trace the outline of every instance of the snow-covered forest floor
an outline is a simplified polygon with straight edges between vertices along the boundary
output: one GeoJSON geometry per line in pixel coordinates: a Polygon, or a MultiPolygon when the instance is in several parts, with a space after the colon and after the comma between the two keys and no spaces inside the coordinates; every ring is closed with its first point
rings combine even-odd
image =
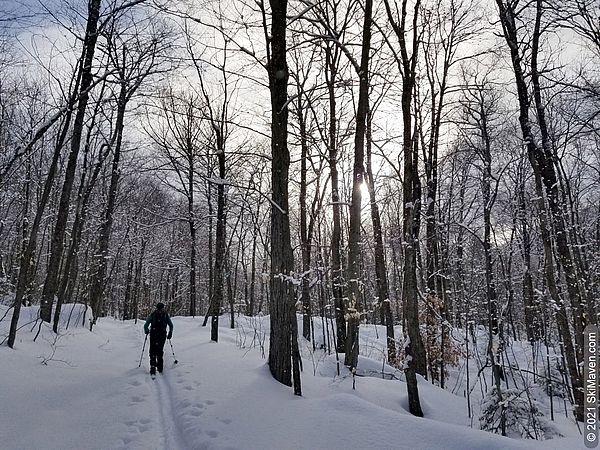
{"type": "MultiPolygon", "coordinates": [[[[144,338],[142,323],[102,318],[91,333],[83,324],[82,311],[74,308],[69,327],[56,337],[44,324],[37,341],[32,342],[38,330],[34,323],[38,307],[23,308],[19,333],[14,350],[0,345],[0,446],[5,450],[28,449],[274,449],[543,449],[568,449],[585,448],[572,419],[565,418],[564,409],[556,403],[556,428],[564,437],[543,441],[509,439],[477,429],[481,388],[472,389],[474,420],[469,419],[459,379],[464,377],[464,360],[452,371],[445,391],[421,378],[418,382],[425,418],[416,418],[408,413],[406,389],[401,372],[382,364],[385,334],[383,329],[370,325],[361,327],[361,356],[358,376],[354,381],[341,363],[338,377],[336,358],[303,341],[303,397],[294,396],[292,390],[274,381],[270,375],[265,359],[268,349],[269,317],[251,318],[237,317],[237,329],[228,329],[228,317],[222,316],[219,343],[210,342],[210,327],[202,327],[202,317],[174,317],[173,345],[179,364],[175,364],[169,343],[165,344],[165,372],[152,381],[148,373],[147,345],[142,364],[138,369],[144,338]],[[382,378],[382,371],[393,376],[382,378]]],[[[534,392],[546,415],[549,402],[540,388],[534,392]]],[[[526,365],[527,349],[515,344],[516,358],[526,365]]],[[[8,333],[10,313],[0,323],[0,340],[8,333]]],[[[315,335],[322,336],[319,320],[315,320],[315,335]]],[[[478,370],[476,364],[471,364],[472,384],[478,370]]],[[[0,305],[0,319],[8,308],[0,305]]],[[[70,314],[63,314],[63,321],[67,321],[70,314]]]]}

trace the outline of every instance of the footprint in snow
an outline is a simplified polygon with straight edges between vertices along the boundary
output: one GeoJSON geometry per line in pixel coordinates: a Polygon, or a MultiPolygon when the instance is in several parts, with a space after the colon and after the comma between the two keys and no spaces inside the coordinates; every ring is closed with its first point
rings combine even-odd
{"type": "Polygon", "coordinates": [[[218,420],[223,423],[226,424],[231,424],[232,422],[232,420],[230,419],[221,419],[219,418],[218,420]]]}
{"type": "Polygon", "coordinates": [[[191,415],[195,417],[198,417],[202,415],[203,413],[204,412],[198,409],[194,409],[190,412],[190,416],[191,415]]]}
{"type": "Polygon", "coordinates": [[[219,436],[219,433],[217,431],[213,430],[208,430],[206,434],[212,438],[215,438],[219,436]]]}

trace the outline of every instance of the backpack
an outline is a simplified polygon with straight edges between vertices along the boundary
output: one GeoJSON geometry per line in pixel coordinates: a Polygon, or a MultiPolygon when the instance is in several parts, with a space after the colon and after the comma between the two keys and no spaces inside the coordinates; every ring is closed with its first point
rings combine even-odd
{"type": "Polygon", "coordinates": [[[166,332],[169,317],[167,313],[163,310],[155,310],[152,314],[151,331],[160,332],[166,332]]]}

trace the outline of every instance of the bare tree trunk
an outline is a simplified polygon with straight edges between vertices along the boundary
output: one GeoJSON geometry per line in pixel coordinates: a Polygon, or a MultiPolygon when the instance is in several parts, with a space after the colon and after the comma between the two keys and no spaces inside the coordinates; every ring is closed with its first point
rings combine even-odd
{"type": "MultiPolygon", "coordinates": [[[[458,323],[460,328],[462,323],[466,331],[468,324],[468,309],[466,306],[464,271],[464,229],[460,227],[457,234],[456,253],[456,275],[458,295],[461,310],[465,312],[463,323],[463,315],[460,313],[458,323]]],[[[465,218],[465,198],[467,181],[467,177],[469,169],[469,165],[465,164],[462,170],[459,192],[459,214],[458,221],[462,224],[465,218]]]]}
{"type": "Polygon", "coordinates": [[[305,113],[303,109],[302,96],[303,95],[300,84],[298,84],[297,112],[300,130],[301,150],[300,197],[300,230],[302,265],[302,273],[301,296],[303,324],[302,329],[303,338],[311,340],[311,332],[310,328],[312,313],[309,283],[310,279],[311,247],[310,239],[308,233],[307,217],[308,213],[307,202],[307,170],[308,148],[305,113]]]}
{"type": "MultiPolygon", "coordinates": [[[[253,231],[252,245],[251,268],[249,300],[248,308],[245,315],[253,316],[255,312],[256,294],[256,261],[257,239],[257,231],[256,229],[257,225],[255,224],[255,228],[253,231]]],[[[260,213],[260,209],[257,213],[258,217],[260,213]]]]}
{"type": "Polygon", "coordinates": [[[576,355],[571,332],[568,321],[568,314],[563,300],[560,295],[556,282],[556,270],[554,264],[554,256],[548,222],[547,218],[548,214],[543,197],[543,188],[540,173],[534,173],[535,179],[537,199],[538,213],[540,221],[540,229],[544,251],[544,272],[550,296],[556,307],[551,309],[554,310],[558,328],[564,348],[564,354],[573,392],[573,397],[575,400],[575,412],[576,418],[578,413],[578,405],[581,405],[581,414],[583,414],[583,386],[576,355]]]}
{"type": "Polygon", "coordinates": [[[491,209],[494,202],[491,187],[491,151],[487,125],[487,114],[482,103],[480,115],[481,122],[483,169],[483,180],[482,185],[484,217],[484,233],[483,244],[485,265],[486,294],[488,305],[488,327],[489,341],[487,350],[489,361],[492,367],[492,373],[498,399],[498,404],[502,408],[500,423],[502,436],[506,436],[506,417],[501,388],[501,382],[504,378],[500,357],[503,346],[502,330],[499,325],[497,292],[494,277],[491,250],[491,209]]]}
{"type": "Polygon", "coordinates": [[[188,166],[189,168],[187,181],[188,183],[187,191],[188,203],[188,222],[190,234],[190,269],[189,278],[190,288],[189,311],[190,316],[195,317],[196,313],[197,291],[196,283],[197,279],[196,273],[197,263],[197,244],[195,210],[195,198],[194,194],[195,188],[195,179],[194,148],[192,142],[187,142],[188,148],[188,166]]]}
{"type": "Polygon", "coordinates": [[[331,239],[331,248],[332,260],[331,264],[332,278],[332,290],[334,302],[336,325],[336,349],[338,353],[344,353],[346,345],[346,321],[345,317],[346,311],[343,299],[344,295],[343,289],[344,285],[341,261],[341,212],[339,188],[339,178],[337,164],[338,155],[337,140],[337,109],[335,87],[337,76],[339,56],[339,50],[326,46],[326,80],[328,89],[329,111],[329,162],[331,177],[331,190],[333,221],[333,227],[331,239]]]}
{"type": "Polygon", "coordinates": [[[136,265],[134,282],[133,291],[133,303],[132,314],[133,318],[137,321],[139,310],[140,298],[141,294],[140,291],[140,287],[142,284],[142,278],[144,257],[145,253],[146,242],[143,238],[141,241],[141,246],[139,252],[139,257],[136,265]]]}
{"type": "Polygon", "coordinates": [[[541,19],[544,3],[540,0],[536,0],[536,18],[533,36],[533,42],[531,66],[531,75],[533,87],[533,94],[542,144],[542,148],[535,146],[531,149],[536,151],[529,155],[533,162],[534,157],[542,178],[554,228],[556,233],[556,244],[559,260],[565,272],[567,291],[573,310],[573,318],[575,335],[576,353],[579,362],[583,362],[583,332],[586,325],[583,310],[587,299],[582,295],[579,283],[579,278],[568,240],[568,232],[559,192],[558,180],[554,163],[545,112],[541,96],[540,76],[537,65],[539,47],[541,19]]]}
{"type": "Polygon", "coordinates": [[[120,177],[120,163],[125,113],[127,102],[127,90],[124,80],[122,82],[118,105],[117,117],[115,127],[116,139],[113,151],[113,159],[111,171],[111,177],[106,210],[104,216],[104,220],[100,227],[94,261],[92,265],[92,284],[90,288],[90,303],[94,315],[93,322],[94,324],[99,316],[103,293],[106,283],[109,245],[117,194],[118,185],[120,177]]]}
{"type": "MultiPolygon", "coordinates": [[[[101,101],[96,104],[91,122],[88,128],[88,132],[84,149],[84,165],[77,197],[76,211],[71,236],[71,241],[67,255],[63,265],[63,273],[58,292],[54,318],[53,331],[57,334],[62,306],[66,300],[68,301],[78,274],[78,253],[82,237],[83,230],[87,217],[89,204],[92,192],[101,170],[113,144],[120,133],[117,127],[110,142],[102,146],[99,153],[98,158],[90,175],[89,182],[87,179],[87,173],[89,170],[87,166],[87,160],[91,144],[92,133],[100,110],[101,101]]],[[[99,97],[102,98],[106,84],[103,84],[99,97]]],[[[119,110],[117,112],[117,126],[119,122],[118,116],[119,110]]]]}
{"type": "Polygon", "coordinates": [[[371,37],[372,12],[373,4],[372,0],[366,0],[363,28],[362,50],[360,68],[359,96],[356,117],[355,144],[352,186],[352,197],[349,215],[350,223],[348,241],[348,249],[347,276],[349,288],[349,298],[347,308],[348,323],[347,328],[345,360],[344,364],[353,370],[357,367],[359,351],[359,326],[362,316],[361,293],[362,289],[360,264],[361,224],[361,189],[364,177],[364,161],[366,125],[369,108],[368,98],[369,94],[369,61],[371,37]]]}
{"type": "Polygon", "coordinates": [[[225,257],[225,275],[227,286],[227,292],[228,302],[230,306],[230,328],[234,330],[235,324],[234,305],[235,299],[234,290],[232,284],[230,256],[227,251],[227,255],[225,257]]]}
{"type": "Polygon", "coordinates": [[[90,0],[88,7],[88,17],[83,47],[83,64],[81,68],[81,77],[80,94],[71,139],[71,148],[68,159],[56,222],[52,238],[51,252],[40,305],[40,316],[43,321],[50,322],[53,303],[58,287],[58,276],[64,245],[64,239],[69,211],[70,200],[80,148],[86,110],[89,97],[88,89],[92,84],[92,64],[98,35],[97,28],[100,11],[100,0],[90,0]]]}
{"type": "MultiPolygon", "coordinates": [[[[207,182],[207,199],[209,216],[208,219],[209,226],[208,227],[208,265],[209,269],[208,292],[209,305],[204,319],[203,326],[206,326],[208,316],[209,316],[214,294],[214,242],[213,231],[214,227],[213,223],[214,219],[214,209],[212,201],[212,183],[207,182]]],[[[209,170],[208,177],[212,177],[212,174],[209,170]]]]}
{"type": "MultiPolygon", "coordinates": [[[[218,342],[218,325],[220,310],[223,300],[223,286],[225,266],[226,238],[226,230],[225,191],[224,181],[226,176],[225,169],[225,153],[223,137],[221,133],[217,133],[217,152],[219,167],[219,176],[221,181],[217,187],[217,217],[215,247],[214,292],[211,325],[211,340],[218,342]]],[[[217,127],[213,125],[213,130],[217,127]]]]}
{"type": "Polygon", "coordinates": [[[132,286],[133,271],[134,263],[133,256],[131,246],[130,248],[127,266],[127,272],[125,284],[125,289],[123,309],[123,320],[130,320],[133,315],[132,294],[131,296],[132,286]]]}
{"type": "MultiPolygon", "coordinates": [[[[296,356],[297,349],[293,348],[297,340],[292,335],[297,328],[292,322],[296,323],[294,286],[290,279],[293,269],[293,254],[290,235],[288,186],[290,158],[287,142],[288,109],[287,88],[289,74],[286,58],[286,22],[287,0],[270,0],[272,16],[268,64],[269,87],[271,94],[272,121],[271,126],[272,173],[271,244],[270,319],[269,368],[274,378],[285,385],[292,386],[292,352],[296,356]]],[[[293,385],[295,395],[301,395],[301,387],[299,373],[294,369],[293,385]]]]}
{"type": "Polygon", "coordinates": [[[370,206],[375,244],[375,266],[378,300],[386,328],[387,345],[388,355],[388,362],[393,365],[397,365],[394,329],[394,322],[391,307],[391,301],[389,291],[389,285],[386,266],[381,219],[375,191],[375,182],[372,167],[372,137],[371,132],[372,118],[372,114],[368,114],[366,136],[367,137],[366,154],[366,173],[367,183],[370,199],[370,206]]]}
{"type": "Polygon", "coordinates": [[[525,189],[524,182],[521,182],[518,189],[519,209],[518,215],[521,226],[523,257],[525,267],[525,271],[523,275],[523,284],[522,282],[526,332],[528,341],[533,345],[540,337],[540,333],[536,316],[542,311],[539,311],[533,285],[533,280],[531,266],[531,245],[532,245],[525,202],[525,189]]]}
{"type": "Polygon", "coordinates": [[[416,71],[419,45],[418,24],[421,2],[417,0],[413,7],[412,34],[411,38],[412,51],[409,57],[407,39],[406,18],[408,11],[408,0],[403,0],[400,15],[401,20],[398,24],[388,0],[384,0],[386,12],[401,48],[397,63],[401,66],[402,84],[403,153],[404,159],[403,200],[404,219],[403,226],[404,245],[403,302],[409,341],[404,352],[410,360],[405,370],[410,412],[414,415],[423,417],[419,398],[416,373],[426,376],[427,371],[425,350],[420,332],[418,310],[417,258],[419,242],[421,191],[421,185],[418,173],[418,144],[413,138],[414,134],[411,111],[416,80],[416,71]]]}

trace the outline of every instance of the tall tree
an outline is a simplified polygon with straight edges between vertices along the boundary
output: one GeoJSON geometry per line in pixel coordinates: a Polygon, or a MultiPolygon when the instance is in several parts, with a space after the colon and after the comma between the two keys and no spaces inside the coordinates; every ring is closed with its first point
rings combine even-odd
{"type": "Polygon", "coordinates": [[[485,280],[485,290],[487,302],[487,316],[489,340],[487,350],[487,361],[492,367],[493,380],[499,405],[502,405],[501,422],[502,435],[506,435],[506,414],[503,403],[501,383],[504,378],[501,359],[504,343],[497,289],[494,273],[494,263],[491,243],[493,230],[491,218],[492,210],[498,191],[492,184],[494,177],[492,170],[493,119],[492,114],[497,112],[499,97],[491,88],[487,79],[479,80],[476,77],[473,86],[465,89],[464,112],[467,127],[475,128],[474,134],[478,139],[469,141],[471,149],[481,160],[481,186],[483,209],[483,238],[480,242],[483,248],[485,280]]]}
{"type": "Polygon", "coordinates": [[[316,167],[312,151],[313,146],[310,110],[314,111],[315,100],[312,95],[316,86],[307,89],[307,83],[311,75],[313,68],[312,62],[315,58],[316,52],[308,53],[308,62],[300,55],[305,51],[303,47],[296,46],[293,56],[294,60],[294,72],[290,75],[294,78],[297,92],[294,104],[298,125],[298,136],[301,151],[300,160],[300,192],[299,196],[300,220],[299,234],[301,245],[302,274],[301,293],[302,313],[303,317],[302,326],[302,333],[305,339],[311,340],[313,310],[310,292],[311,284],[311,276],[314,272],[311,267],[314,231],[318,213],[321,208],[326,190],[320,187],[327,184],[328,179],[322,179],[324,158],[319,159],[320,167],[316,167]],[[308,199],[309,185],[315,185],[312,200],[308,199]],[[309,169],[312,165],[315,175],[314,181],[309,180],[309,169]]]}
{"type": "MultiPolygon", "coordinates": [[[[56,113],[40,127],[35,131],[33,138],[22,148],[18,147],[2,174],[9,173],[10,168],[23,154],[27,154],[33,147],[48,131],[56,122],[60,121],[60,126],[55,141],[54,150],[45,180],[40,198],[32,225],[28,227],[27,236],[22,245],[22,250],[19,257],[19,270],[12,318],[9,332],[8,345],[12,348],[14,344],[20,312],[20,308],[34,272],[33,258],[37,247],[38,237],[44,213],[49,201],[55,178],[58,172],[59,159],[69,131],[74,109],[82,99],[89,95],[89,90],[93,87],[92,83],[85,89],[81,89],[83,69],[86,58],[86,52],[84,48],[70,82],[68,95],[65,101],[66,105],[56,113]]],[[[0,176],[0,186],[2,182],[2,176],[0,176]]],[[[48,322],[51,310],[48,313],[48,322]]],[[[85,43],[87,42],[87,33],[85,43]]]]}
{"type": "Polygon", "coordinates": [[[352,198],[350,208],[350,225],[348,243],[348,262],[347,273],[349,298],[347,308],[347,334],[345,358],[345,365],[353,370],[357,367],[359,350],[359,325],[361,320],[362,308],[361,298],[362,290],[360,267],[360,262],[362,191],[365,170],[364,166],[365,140],[367,128],[367,118],[369,110],[369,61],[371,46],[371,32],[373,8],[373,0],[366,0],[365,4],[362,36],[361,59],[359,73],[359,95],[356,116],[356,126],[354,144],[354,156],[352,186],[352,198]]]}
{"type": "Polygon", "coordinates": [[[228,49],[226,40],[222,51],[223,59],[216,67],[219,73],[222,92],[222,100],[218,105],[210,96],[203,74],[202,63],[195,54],[191,41],[188,44],[188,50],[194,63],[206,109],[206,119],[210,125],[210,135],[209,140],[211,149],[217,157],[218,175],[218,180],[209,180],[209,183],[217,185],[217,207],[215,243],[215,256],[213,290],[207,314],[211,313],[211,340],[218,342],[218,329],[220,310],[224,300],[224,278],[227,266],[226,255],[226,227],[227,215],[226,206],[227,202],[226,187],[226,145],[228,134],[230,96],[227,63],[227,55],[228,49]]]}
{"type": "Polygon", "coordinates": [[[294,264],[290,233],[289,196],[288,189],[290,156],[287,144],[288,134],[288,107],[287,88],[289,76],[286,54],[286,26],[287,0],[270,0],[271,12],[271,26],[267,41],[267,67],[271,100],[271,186],[272,192],[271,225],[270,318],[269,367],[274,378],[285,385],[292,386],[292,377],[295,395],[301,395],[299,364],[299,353],[297,347],[297,323],[295,311],[295,294],[292,280],[294,264]]]}
{"type": "Polygon", "coordinates": [[[341,56],[341,52],[337,46],[327,43],[325,48],[326,56],[325,74],[327,87],[329,108],[328,153],[331,181],[331,197],[333,221],[331,240],[331,254],[332,288],[336,326],[336,348],[338,352],[345,353],[346,343],[346,310],[344,302],[344,281],[341,257],[341,219],[340,186],[338,170],[338,161],[340,153],[338,146],[338,112],[337,97],[335,88],[338,81],[338,67],[341,56]]]}
{"type": "Polygon", "coordinates": [[[71,194],[76,171],[89,95],[89,89],[92,85],[93,81],[92,65],[98,37],[98,25],[101,0],[90,0],[88,7],[88,15],[85,36],[83,41],[82,56],[80,93],[71,138],[71,146],[68,158],[56,221],[52,237],[50,254],[40,307],[40,316],[43,321],[50,322],[54,299],[58,289],[58,276],[63,253],[65,234],[70,207],[71,194]]]}
{"type": "Polygon", "coordinates": [[[419,399],[416,374],[426,375],[426,355],[419,327],[418,308],[417,255],[419,241],[421,198],[421,184],[418,172],[418,145],[414,138],[412,115],[413,96],[416,84],[418,53],[420,42],[420,34],[418,23],[421,1],[417,0],[412,9],[412,28],[405,22],[409,11],[409,0],[402,0],[400,10],[395,3],[393,9],[389,0],[384,0],[387,15],[396,36],[400,49],[400,55],[396,54],[396,59],[402,78],[402,93],[401,102],[403,139],[402,150],[404,159],[403,200],[404,217],[403,221],[404,251],[403,288],[402,293],[409,341],[405,350],[406,355],[410,359],[405,369],[409,399],[409,408],[411,413],[418,416],[423,415],[419,399]],[[399,20],[395,14],[399,11],[399,20]]]}

